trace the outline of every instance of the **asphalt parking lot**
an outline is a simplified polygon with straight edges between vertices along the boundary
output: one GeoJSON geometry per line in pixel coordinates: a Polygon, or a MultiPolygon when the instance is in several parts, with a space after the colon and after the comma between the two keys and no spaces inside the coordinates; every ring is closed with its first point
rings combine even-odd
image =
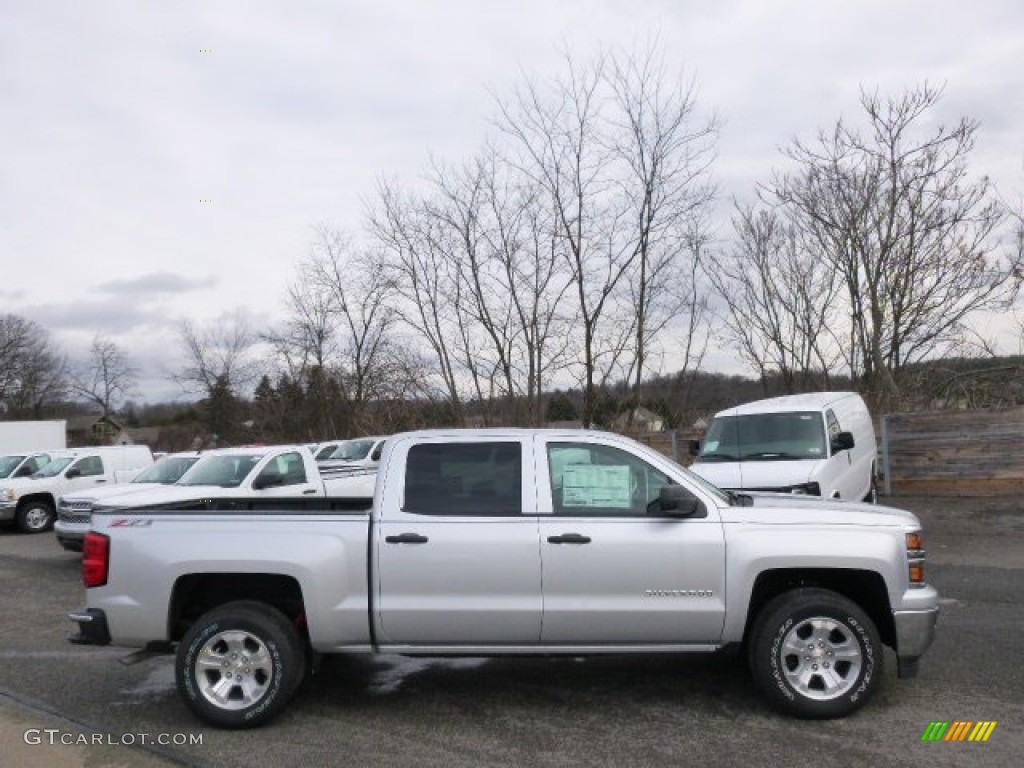
{"type": "Polygon", "coordinates": [[[66,639],[73,629],[65,614],[82,604],[78,555],[62,551],[52,534],[26,536],[0,528],[0,725],[1,765],[24,766],[419,766],[679,766],[683,765],[836,766],[1019,766],[1024,745],[1024,505],[1009,499],[944,499],[900,498],[888,501],[917,512],[925,524],[930,579],[944,598],[937,639],[914,681],[898,681],[890,652],[880,694],[856,715],[840,721],[804,722],[776,715],[761,702],[740,660],[729,656],[418,660],[389,657],[332,657],[300,690],[283,715],[264,729],[231,733],[206,727],[191,716],[174,692],[171,657],[157,657],[129,666],[119,662],[126,650],[71,646],[66,639]],[[922,742],[920,737],[931,721],[997,721],[988,742],[922,742]]]}

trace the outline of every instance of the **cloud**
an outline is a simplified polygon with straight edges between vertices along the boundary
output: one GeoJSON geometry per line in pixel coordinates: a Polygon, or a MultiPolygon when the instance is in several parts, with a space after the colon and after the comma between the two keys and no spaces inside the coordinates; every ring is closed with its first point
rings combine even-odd
{"type": "Polygon", "coordinates": [[[111,299],[98,301],[91,300],[54,304],[27,306],[18,312],[51,330],[93,334],[99,332],[106,334],[116,334],[148,328],[163,327],[169,323],[165,308],[153,305],[137,305],[130,301],[111,299]]]}
{"type": "Polygon", "coordinates": [[[201,279],[189,279],[179,275],[167,272],[153,272],[131,279],[107,281],[96,286],[99,291],[116,295],[120,294],[133,295],[162,295],[186,293],[213,286],[219,281],[214,276],[201,279]]]}

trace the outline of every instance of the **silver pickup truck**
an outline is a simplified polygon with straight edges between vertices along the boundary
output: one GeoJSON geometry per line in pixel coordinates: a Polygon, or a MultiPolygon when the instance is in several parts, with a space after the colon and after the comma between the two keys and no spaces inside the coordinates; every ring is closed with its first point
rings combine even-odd
{"type": "Polygon", "coordinates": [[[79,629],[72,642],[176,651],[176,679],[180,695],[201,720],[234,729],[266,723],[282,710],[321,653],[378,652],[417,655],[581,654],[743,650],[758,686],[777,707],[798,717],[841,717],[859,708],[881,683],[884,644],[895,650],[900,677],[911,677],[932,640],[938,609],[938,593],[925,582],[921,525],[910,512],[872,505],[777,494],[723,493],[657,452],[618,435],[577,430],[454,430],[405,433],[388,439],[372,500],[287,497],[251,500],[206,498],[149,508],[95,512],[82,557],[87,606],[71,614],[79,629]]]}

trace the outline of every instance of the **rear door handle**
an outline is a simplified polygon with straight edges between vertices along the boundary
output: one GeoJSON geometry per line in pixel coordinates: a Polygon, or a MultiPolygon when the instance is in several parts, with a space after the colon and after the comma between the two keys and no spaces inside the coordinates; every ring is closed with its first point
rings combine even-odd
{"type": "Polygon", "coordinates": [[[404,534],[386,536],[384,540],[388,543],[398,543],[419,544],[428,542],[428,537],[414,533],[402,533],[404,534]]]}
{"type": "Polygon", "coordinates": [[[550,536],[546,539],[549,543],[560,544],[586,544],[591,542],[591,538],[577,533],[566,533],[555,536],[550,536]]]}

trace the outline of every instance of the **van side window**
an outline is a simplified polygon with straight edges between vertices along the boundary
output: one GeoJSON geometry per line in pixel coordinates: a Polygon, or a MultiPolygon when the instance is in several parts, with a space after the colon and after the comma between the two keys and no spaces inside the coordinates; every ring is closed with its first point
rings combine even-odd
{"type": "Polygon", "coordinates": [[[414,514],[480,516],[517,515],[522,513],[522,445],[518,442],[479,442],[473,443],[418,444],[410,449],[407,459],[403,511],[414,514]]]}
{"type": "Polygon", "coordinates": [[[829,440],[830,442],[836,438],[836,437],[842,430],[834,413],[830,408],[826,413],[826,420],[829,440]]]}
{"type": "Polygon", "coordinates": [[[90,476],[97,476],[103,474],[103,465],[100,456],[89,456],[81,459],[72,466],[80,470],[81,476],[85,477],[90,476]]]}

